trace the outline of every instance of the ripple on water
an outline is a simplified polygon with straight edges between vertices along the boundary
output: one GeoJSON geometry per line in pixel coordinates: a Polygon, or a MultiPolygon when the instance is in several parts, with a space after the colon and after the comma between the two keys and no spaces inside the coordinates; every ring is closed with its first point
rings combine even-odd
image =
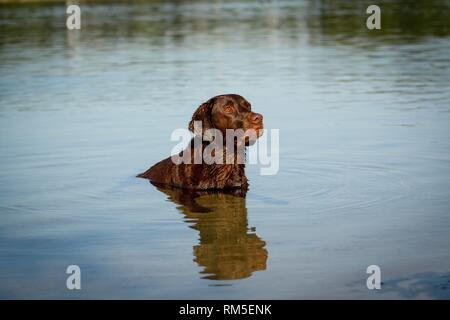
{"type": "Polygon", "coordinates": [[[280,174],[286,183],[283,189],[283,198],[289,201],[299,201],[315,206],[314,212],[324,212],[373,207],[406,197],[414,191],[415,185],[407,171],[385,163],[366,162],[355,160],[328,160],[304,158],[285,160],[291,164],[284,170],[280,170],[280,174]]]}

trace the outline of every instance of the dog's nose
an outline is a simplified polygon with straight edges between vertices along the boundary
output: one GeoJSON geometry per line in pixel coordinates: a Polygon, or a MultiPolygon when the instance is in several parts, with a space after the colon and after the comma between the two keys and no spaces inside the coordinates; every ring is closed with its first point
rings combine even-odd
{"type": "Polygon", "coordinates": [[[261,123],[263,119],[263,116],[261,114],[257,113],[253,113],[251,117],[252,122],[255,123],[261,123]]]}

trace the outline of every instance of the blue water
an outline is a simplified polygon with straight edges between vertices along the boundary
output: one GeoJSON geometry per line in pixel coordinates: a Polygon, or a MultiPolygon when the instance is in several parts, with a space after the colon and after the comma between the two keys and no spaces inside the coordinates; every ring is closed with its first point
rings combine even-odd
{"type": "Polygon", "coordinates": [[[0,6],[0,298],[236,298],[450,298],[450,45],[450,5],[444,1],[418,1],[416,6],[404,8],[391,1],[382,2],[382,31],[367,31],[365,24],[365,6],[356,1],[318,2],[309,1],[287,2],[256,1],[211,3],[198,1],[191,4],[175,2],[155,2],[135,4],[82,4],[82,30],[65,30],[65,5],[42,5],[0,6]],[[145,180],[133,177],[168,155],[176,143],[169,138],[175,128],[186,128],[195,108],[212,96],[231,92],[241,94],[251,102],[254,110],[263,114],[266,129],[280,129],[280,167],[277,175],[261,176],[259,164],[247,167],[250,189],[245,200],[228,195],[206,195],[197,200],[213,212],[202,214],[188,212],[145,180]],[[81,291],[66,289],[66,267],[74,264],[82,268],[81,291]],[[383,289],[367,290],[366,267],[373,264],[381,266],[383,289]]]}

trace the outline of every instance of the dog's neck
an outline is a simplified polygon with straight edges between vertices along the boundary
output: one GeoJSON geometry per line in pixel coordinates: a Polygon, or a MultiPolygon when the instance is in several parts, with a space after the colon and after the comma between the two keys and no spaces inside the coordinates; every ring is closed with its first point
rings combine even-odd
{"type": "Polygon", "coordinates": [[[208,147],[208,150],[213,150],[218,153],[223,155],[223,164],[232,164],[240,166],[245,167],[247,146],[238,144],[235,140],[234,145],[230,146],[225,143],[218,144],[214,142],[208,141],[202,141],[203,150],[208,147]]]}

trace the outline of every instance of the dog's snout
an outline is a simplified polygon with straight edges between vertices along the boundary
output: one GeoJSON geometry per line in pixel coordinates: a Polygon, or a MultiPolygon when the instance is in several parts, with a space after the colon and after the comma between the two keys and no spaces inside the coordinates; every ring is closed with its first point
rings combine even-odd
{"type": "Polygon", "coordinates": [[[251,121],[256,124],[262,123],[263,117],[261,114],[257,113],[252,113],[251,117],[251,121]]]}

